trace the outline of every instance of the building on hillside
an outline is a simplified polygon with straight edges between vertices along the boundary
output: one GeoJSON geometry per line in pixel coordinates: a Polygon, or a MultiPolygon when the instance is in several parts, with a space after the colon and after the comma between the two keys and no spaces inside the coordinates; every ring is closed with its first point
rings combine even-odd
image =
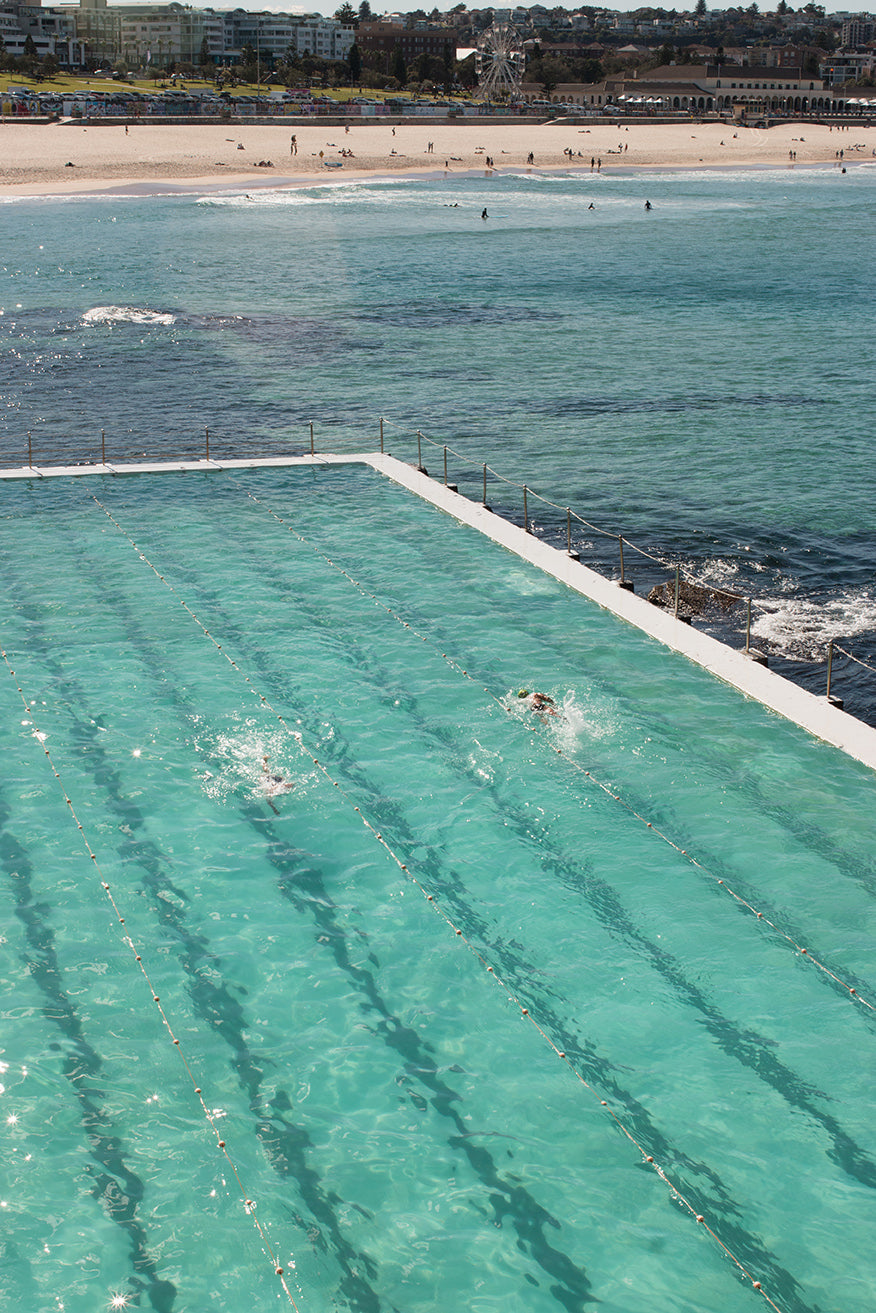
{"type": "Polygon", "coordinates": [[[246,47],[263,54],[267,62],[281,60],[288,54],[295,58],[309,55],[329,61],[345,61],[355,40],[355,29],[317,14],[297,15],[250,12],[239,8],[224,14],[224,60],[233,64],[239,62],[246,47]]]}
{"type": "Polygon", "coordinates": [[[854,82],[872,75],[876,66],[876,48],[868,51],[851,52],[847,51],[838,51],[826,59],[819,65],[819,74],[828,86],[840,86],[848,82],[854,82]]]}
{"type": "Polygon", "coordinates": [[[358,37],[353,27],[344,26],[334,19],[327,19],[318,14],[310,14],[293,19],[296,31],[296,48],[299,56],[308,51],[320,58],[332,61],[343,61],[348,59],[350,50],[358,37]]]}
{"type": "Polygon", "coordinates": [[[406,27],[381,20],[369,22],[360,22],[356,37],[357,44],[363,55],[382,55],[388,60],[399,46],[402,56],[407,64],[422,54],[442,59],[451,69],[456,61],[457,42],[455,29],[448,27],[406,27]]]}
{"type": "Polygon", "coordinates": [[[876,34],[876,23],[871,17],[862,14],[843,19],[841,35],[841,48],[846,49],[854,49],[864,46],[873,41],[876,34]]]}
{"type": "MultiPolygon", "coordinates": [[[[783,70],[754,66],[704,65],[665,65],[640,75],[615,75],[596,85],[571,84],[558,86],[551,96],[556,103],[578,104],[589,109],[604,110],[614,107],[622,111],[646,114],[672,113],[705,114],[713,113],[788,114],[830,113],[842,108],[844,101],[825,88],[822,79],[802,74],[800,70],[783,70]]],[[[540,100],[543,94],[536,85],[523,83],[525,99],[540,100]]]]}
{"type": "Polygon", "coordinates": [[[33,38],[38,55],[56,54],[62,66],[79,67],[86,63],[112,65],[123,59],[131,66],[169,67],[173,63],[201,64],[203,53],[211,64],[237,63],[247,43],[263,55],[267,66],[291,52],[295,57],[307,53],[331,61],[346,60],[356,37],[353,28],[317,14],[295,15],[250,12],[239,9],[229,13],[194,8],[180,3],[108,5],[107,0],[83,0],[57,9],[0,0],[0,31],[6,50],[12,55],[22,55],[28,34],[33,38]]]}
{"type": "Polygon", "coordinates": [[[108,7],[106,0],[79,0],[79,7],[68,9],[74,23],[78,40],[82,43],[84,53],[81,62],[92,61],[99,65],[112,65],[122,56],[123,48],[121,37],[122,10],[118,6],[108,7]]]}
{"type": "Polygon", "coordinates": [[[62,67],[78,67],[83,61],[82,45],[77,33],[75,20],[67,10],[43,8],[39,5],[15,3],[3,3],[0,15],[0,31],[6,52],[10,55],[21,58],[26,52],[27,39],[31,38],[37,57],[42,59],[49,55],[55,56],[62,67]]]}
{"type": "Polygon", "coordinates": [[[132,63],[150,65],[165,68],[176,62],[199,64],[203,45],[206,40],[209,54],[215,59],[222,50],[223,34],[222,17],[209,10],[195,10],[176,3],[166,5],[138,4],[121,6],[121,55],[132,63]]]}
{"type": "Polygon", "coordinates": [[[605,47],[570,38],[562,41],[552,41],[536,39],[526,39],[523,44],[528,59],[536,58],[536,50],[540,56],[562,59],[584,59],[598,57],[604,51],[605,47]]]}

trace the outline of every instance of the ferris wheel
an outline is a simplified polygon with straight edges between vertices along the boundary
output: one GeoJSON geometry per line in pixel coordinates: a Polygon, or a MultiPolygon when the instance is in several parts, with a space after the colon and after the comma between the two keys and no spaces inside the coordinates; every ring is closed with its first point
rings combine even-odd
{"type": "Polygon", "coordinates": [[[519,94],[525,63],[525,56],[520,35],[514,27],[507,23],[497,23],[484,32],[479,40],[476,55],[476,68],[480,93],[488,98],[508,92],[512,97],[519,94]]]}

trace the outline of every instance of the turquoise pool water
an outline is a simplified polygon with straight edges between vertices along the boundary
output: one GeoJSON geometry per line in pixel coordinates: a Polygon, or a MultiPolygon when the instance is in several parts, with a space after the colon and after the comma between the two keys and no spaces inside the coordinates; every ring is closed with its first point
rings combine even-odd
{"type": "Polygon", "coordinates": [[[73,479],[0,486],[3,613],[2,943],[0,1279],[15,1308],[80,1313],[106,1307],[230,1313],[246,1308],[554,1313],[595,1308],[616,1313],[778,1309],[871,1311],[876,1293],[872,1260],[876,1142],[871,1112],[874,1042],[872,773],[740,696],[520,561],[362,468],[73,479]],[[563,714],[539,721],[514,696],[522,685],[551,693],[563,714]]]}

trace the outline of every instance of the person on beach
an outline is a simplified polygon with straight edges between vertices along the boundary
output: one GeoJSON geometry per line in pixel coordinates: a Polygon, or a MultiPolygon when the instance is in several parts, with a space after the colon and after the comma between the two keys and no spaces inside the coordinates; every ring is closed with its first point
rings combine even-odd
{"type": "Polygon", "coordinates": [[[482,220],[487,220],[488,218],[488,213],[486,208],[483,208],[481,216],[482,220]]]}
{"type": "Polygon", "coordinates": [[[646,211],[650,211],[652,208],[651,204],[649,200],[646,200],[645,205],[644,207],[646,211]]]}
{"type": "Polygon", "coordinates": [[[297,138],[295,134],[291,135],[290,150],[290,155],[297,155],[297,138]]]}

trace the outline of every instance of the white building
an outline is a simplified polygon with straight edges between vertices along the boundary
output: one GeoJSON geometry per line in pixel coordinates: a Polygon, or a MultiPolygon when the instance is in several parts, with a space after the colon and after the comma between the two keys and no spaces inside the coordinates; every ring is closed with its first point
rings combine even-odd
{"type": "Polygon", "coordinates": [[[876,50],[865,52],[838,51],[819,66],[819,75],[828,86],[836,86],[855,81],[872,73],[876,64],[876,50]]]}
{"type": "Polygon", "coordinates": [[[289,52],[294,58],[307,54],[330,61],[345,61],[356,38],[353,27],[345,27],[335,20],[318,14],[298,15],[257,12],[236,9],[220,16],[224,26],[224,49],[223,60],[232,63],[239,61],[245,47],[250,47],[269,61],[280,62],[289,52]]]}
{"type": "Polygon", "coordinates": [[[190,9],[176,2],[168,5],[127,5],[120,8],[121,21],[119,57],[124,57],[137,64],[149,64],[166,67],[175,61],[199,64],[204,40],[210,56],[214,58],[222,54],[223,42],[223,29],[222,18],[211,11],[190,9]]]}
{"type": "Polygon", "coordinates": [[[28,36],[32,39],[37,56],[41,59],[50,54],[55,56],[61,65],[67,67],[80,65],[83,60],[82,47],[77,35],[75,19],[69,12],[59,9],[45,9],[38,5],[13,3],[3,3],[0,13],[0,30],[7,53],[17,57],[24,55],[28,36]]]}

